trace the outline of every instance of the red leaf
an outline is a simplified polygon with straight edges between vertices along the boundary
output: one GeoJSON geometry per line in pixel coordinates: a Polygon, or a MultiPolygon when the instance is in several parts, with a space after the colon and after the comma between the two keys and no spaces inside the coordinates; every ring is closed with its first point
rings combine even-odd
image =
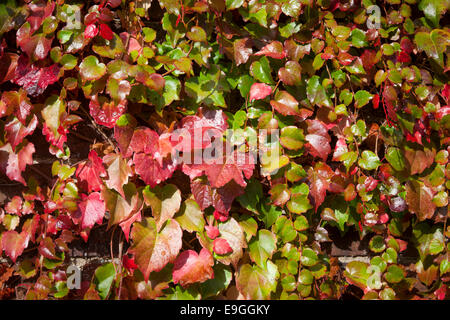
{"type": "Polygon", "coordinates": [[[353,56],[346,52],[343,52],[343,51],[339,53],[338,58],[339,61],[341,65],[346,66],[352,63],[352,62],[356,57],[353,56]]]}
{"type": "Polygon", "coordinates": [[[253,51],[252,48],[253,41],[248,38],[243,38],[241,39],[235,40],[233,43],[234,60],[235,60],[237,66],[238,66],[247,62],[249,58],[253,51]]]}
{"type": "Polygon", "coordinates": [[[117,122],[114,128],[114,137],[119,147],[121,153],[124,157],[128,157],[132,155],[132,151],[129,147],[132,138],[134,134],[134,130],[136,126],[137,122],[131,115],[127,114],[122,117],[126,117],[127,121],[125,123],[121,123],[120,118],[117,122]]]}
{"type": "Polygon", "coordinates": [[[136,51],[140,54],[142,54],[143,50],[142,46],[137,39],[127,32],[121,32],[119,35],[124,44],[126,44],[128,40],[128,53],[129,55],[132,51],[136,51]]]}
{"type": "Polygon", "coordinates": [[[128,242],[129,240],[129,236],[131,228],[134,222],[140,222],[142,219],[141,211],[139,209],[139,211],[131,215],[131,217],[129,217],[123,221],[119,223],[119,225],[121,228],[125,236],[126,241],[128,242]]]}
{"type": "Polygon", "coordinates": [[[135,171],[141,178],[144,182],[152,187],[152,188],[171,177],[177,166],[177,163],[171,160],[164,160],[161,165],[151,154],[139,153],[135,153],[133,157],[133,162],[135,165],[135,171]]]}
{"type": "Polygon", "coordinates": [[[331,179],[333,177],[334,173],[330,167],[324,163],[320,162],[315,165],[314,168],[309,168],[308,173],[308,179],[310,183],[310,193],[314,199],[315,203],[315,211],[317,212],[318,207],[322,204],[325,198],[326,192],[329,188],[331,179]]]}
{"type": "Polygon", "coordinates": [[[67,132],[68,130],[63,128],[62,126],[58,127],[56,135],[55,134],[47,125],[48,124],[44,123],[42,131],[42,133],[45,137],[47,142],[48,142],[53,146],[61,150],[63,149],[63,145],[67,140],[67,132]]]}
{"type": "Polygon", "coordinates": [[[210,239],[214,239],[218,237],[220,234],[219,229],[217,227],[209,225],[205,226],[205,227],[207,235],[210,239]]]}
{"type": "Polygon", "coordinates": [[[20,122],[18,118],[14,118],[14,119],[5,125],[6,137],[7,141],[9,141],[14,151],[17,145],[21,143],[26,136],[31,135],[34,131],[37,125],[38,120],[35,114],[32,118],[27,126],[25,126],[20,122]]]}
{"type": "MultiPolygon", "coordinates": [[[[35,214],[32,218],[26,220],[22,228],[22,230],[21,235],[25,237],[25,247],[27,247],[30,240],[33,242],[35,241],[35,236],[36,230],[39,224],[40,218],[39,214],[35,214]]],[[[60,220],[63,215],[58,216],[58,220],[60,220]]]]}
{"type": "Polygon", "coordinates": [[[27,22],[29,22],[31,27],[31,32],[33,33],[38,30],[42,23],[45,19],[46,18],[51,15],[54,10],[56,3],[54,2],[41,2],[37,3],[32,3],[28,4],[28,8],[31,10],[30,14],[27,19],[27,22]]]}
{"type": "Polygon", "coordinates": [[[436,296],[438,300],[444,300],[446,296],[448,286],[444,284],[442,284],[434,293],[436,296]]]}
{"type": "Polygon", "coordinates": [[[364,181],[364,186],[366,190],[367,191],[369,192],[374,190],[377,186],[378,184],[378,180],[374,179],[373,177],[369,176],[364,181]]]}
{"type": "Polygon", "coordinates": [[[263,83],[255,83],[251,86],[250,90],[250,94],[249,98],[250,102],[255,99],[257,100],[262,99],[263,99],[271,94],[272,90],[271,86],[268,85],[263,83]]]}
{"type": "Polygon", "coordinates": [[[110,188],[115,190],[124,197],[125,197],[123,189],[122,187],[128,183],[128,177],[132,175],[132,172],[129,164],[127,160],[121,157],[120,154],[111,153],[104,156],[103,159],[104,162],[107,167],[108,177],[105,181],[106,185],[110,188]]]}
{"type": "Polygon", "coordinates": [[[82,194],[82,201],[78,204],[79,210],[81,215],[78,222],[81,226],[82,229],[88,228],[92,228],[95,223],[100,224],[102,222],[106,209],[104,200],[101,198],[101,194],[97,192],[93,192],[88,195],[82,194]]]}
{"type": "Polygon", "coordinates": [[[113,128],[116,122],[119,118],[124,112],[126,108],[126,104],[127,100],[123,100],[116,105],[113,101],[107,102],[106,99],[99,99],[95,97],[90,101],[89,106],[91,116],[92,116],[97,124],[103,125],[109,128],[113,128]]]}
{"type": "Polygon", "coordinates": [[[433,200],[435,193],[433,189],[419,181],[408,181],[405,186],[406,192],[406,202],[408,206],[409,211],[417,215],[420,221],[423,221],[427,219],[431,219],[435,214],[436,206],[433,200]]]}
{"type": "Polygon", "coordinates": [[[302,115],[298,108],[298,101],[290,94],[286,91],[278,91],[275,95],[274,100],[271,100],[270,103],[273,108],[283,115],[287,115],[302,116],[302,115]]]}
{"type": "Polygon", "coordinates": [[[229,214],[228,216],[228,212],[222,213],[224,212],[221,212],[216,209],[213,214],[214,217],[217,221],[224,222],[227,220],[228,220],[229,214]]]}
{"type": "Polygon", "coordinates": [[[401,48],[405,53],[409,54],[413,52],[414,46],[414,45],[411,40],[407,37],[403,37],[400,42],[401,48]]]}
{"type": "Polygon", "coordinates": [[[45,58],[48,54],[51,48],[52,40],[53,42],[54,37],[49,37],[43,33],[39,33],[33,34],[34,31],[30,30],[30,26],[28,24],[24,24],[17,31],[16,36],[17,44],[27,56],[32,58],[34,60],[41,60],[45,58]]]}
{"type": "Polygon", "coordinates": [[[380,100],[380,98],[378,94],[375,94],[372,101],[373,107],[374,109],[378,109],[380,100]]]}
{"type": "Polygon", "coordinates": [[[259,56],[261,55],[268,56],[275,59],[282,59],[286,57],[286,54],[283,49],[283,45],[281,42],[277,41],[273,41],[262,48],[261,50],[254,54],[255,55],[259,56]]]}
{"type": "Polygon", "coordinates": [[[17,258],[22,254],[28,243],[26,235],[17,232],[13,230],[2,233],[1,244],[2,248],[5,252],[12,260],[15,264],[17,258]]]}
{"type": "Polygon", "coordinates": [[[138,222],[133,225],[131,236],[133,243],[129,250],[130,253],[134,254],[136,263],[143,275],[145,280],[147,281],[152,271],[160,271],[169,263],[175,260],[182,246],[182,231],[178,223],[172,219],[168,221],[168,222],[160,232],[156,232],[156,224],[153,218],[147,218],[142,222],[138,222]]]}
{"type": "Polygon", "coordinates": [[[124,255],[123,258],[123,264],[125,268],[132,272],[138,268],[136,264],[135,263],[134,258],[129,258],[128,255],[124,255]]]}
{"type": "Polygon", "coordinates": [[[331,141],[326,125],[319,120],[306,120],[308,127],[308,135],[305,136],[305,138],[308,143],[306,146],[310,154],[314,156],[322,158],[325,162],[328,156],[331,151],[330,141],[331,141]]]}
{"type": "MultiPolygon", "coordinates": [[[[0,54],[0,59],[2,62],[0,65],[0,84],[2,83],[13,79],[15,75],[15,71],[17,67],[17,64],[19,56],[16,54],[7,52],[7,53],[0,54]]],[[[1,112],[0,110],[0,114],[1,116],[1,112]]]]}
{"type": "Polygon", "coordinates": [[[217,157],[217,158],[209,160],[198,166],[203,170],[207,176],[212,188],[219,188],[225,186],[229,181],[233,180],[242,187],[246,187],[246,183],[244,177],[248,179],[252,176],[255,165],[253,156],[247,153],[241,153],[236,150],[231,153],[232,154],[217,157]]]}
{"type": "Polygon", "coordinates": [[[205,179],[198,178],[191,181],[191,191],[197,203],[202,211],[209,207],[209,206],[213,205],[213,195],[211,186],[208,183],[205,179]]]}
{"type": "Polygon", "coordinates": [[[113,39],[113,33],[109,26],[105,24],[100,24],[99,32],[100,36],[109,41],[113,39]]]}
{"type": "Polygon", "coordinates": [[[88,156],[88,161],[84,161],[79,164],[76,171],[76,177],[80,180],[80,184],[81,188],[90,192],[96,191],[100,191],[103,184],[101,177],[106,177],[106,172],[103,166],[103,162],[101,158],[97,154],[95,150],[91,150],[88,156]]]}
{"type": "Polygon", "coordinates": [[[214,264],[214,260],[210,252],[203,247],[199,254],[192,250],[188,250],[181,253],[177,258],[174,263],[173,275],[173,280],[174,284],[180,283],[179,284],[184,287],[190,284],[198,282],[203,282],[209,279],[214,279],[214,272],[212,268],[214,264]]]}
{"type": "Polygon", "coordinates": [[[165,85],[165,79],[160,74],[156,73],[149,74],[148,72],[143,70],[139,70],[136,75],[135,79],[150,88],[150,89],[161,93],[165,85]]]}
{"type": "Polygon", "coordinates": [[[345,138],[339,138],[337,142],[336,141],[335,152],[334,150],[332,161],[341,161],[339,160],[342,155],[348,152],[348,147],[345,138]]]}
{"type": "Polygon", "coordinates": [[[205,149],[211,145],[213,136],[214,138],[221,137],[227,128],[228,128],[227,117],[221,110],[207,110],[199,109],[199,114],[192,116],[184,117],[180,123],[179,128],[172,133],[172,141],[174,141],[175,149],[184,152],[189,152],[196,149],[205,149]]]}
{"type": "Polygon", "coordinates": [[[97,26],[94,24],[89,24],[88,26],[87,24],[85,31],[84,30],[84,35],[85,39],[89,39],[93,38],[97,35],[99,31],[97,26]]]}
{"type": "MultiPolygon", "coordinates": [[[[450,114],[450,106],[442,106],[436,113],[436,119],[440,121],[445,116],[449,114],[450,114]]],[[[449,87],[450,89],[450,86],[449,87]]]]}
{"type": "Polygon", "coordinates": [[[18,60],[18,65],[15,71],[15,77],[13,81],[17,84],[21,86],[26,90],[28,94],[32,96],[36,96],[42,94],[48,85],[55,83],[59,78],[59,74],[60,68],[57,64],[53,64],[52,66],[41,68],[29,64],[29,60],[25,55],[21,55],[18,60]]]}
{"type": "Polygon", "coordinates": [[[379,61],[379,58],[377,58],[377,52],[374,50],[366,49],[361,56],[362,63],[365,70],[369,71],[374,68],[375,64],[379,61]]]}
{"type": "Polygon", "coordinates": [[[44,239],[40,241],[39,247],[38,249],[40,254],[46,258],[49,259],[58,259],[57,255],[56,254],[55,245],[53,241],[50,237],[45,237],[44,239]]]}
{"type": "Polygon", "coordinates": [[[32,155],[35,151],[34,145],[32,143],[28,143],[23,147],[15,154],[11,146],[9,143],[0,148],[0,171],[4,172],[8,177],[9,179],[17,181],[27,185],[21,174],[25,169],[27,165],[33,164],[32,155]]]}
{"type": "Polygon", "coordinates": [[[389,220],[389,215],[386,213],[383,214],[379,216],[379,221],[377,221],[381,224],[387,223],[389,220]]]}
{"type": "Polygon", "coordinates": [[[409,63],[411,60],[411,58],[409,54],[404,51],[400,51],[397,55],[397,61],[400,62],[405,63],[409,63]]]}
{"type": "Polygon", "coordinates": [[[225,255],[230,253],[234,251],[233,250],[230,246],[227,240],[223,238],[216,238],[213,243],[213,249],[216,254],[221,255],[225,255]]]}
{"type": "Polygon", "coordinates": [[[20,216],[21,216],[22,206],[22,202],[23,204],[22,198],[18,196],[14,196],[11,200],[5,207],[5,211],[10,214],[14,214],[20,216]]]}
{"type": "Polygon", "coordinates": [[[147,154],[153,154],[157,152],[159,148],[158,147],[159,135],[154,131],[148,128],[139,128],[135,130],[129,144],[129,149],[135,153],[139,153],[143,152],[147,154]]]}
{"type": "Polygon", "coordinates": [[[216,210],[222,213],[227,213],[230,211],[232,203],[236,197],[238,197],[244,193],[245,188],[238,184],[232,180],[222,187],[221,188],[213,189],[213,205],[216,210]]]}
{"type": "Polygon", "coordinates": [[[223,187],[219,188],[211,188],[210,184],[205,179],[199,178],[201,179],[195,179],[191,181],[191,190],[197,203],[198,203],[202,211],[212,205],[219,213],[224,214],[228,217],[227,213],[230,211],[232,203],[236,197],[241,196],[244,192],[244,188],[239,185],[235,182],[231,181],[223,187]]]}

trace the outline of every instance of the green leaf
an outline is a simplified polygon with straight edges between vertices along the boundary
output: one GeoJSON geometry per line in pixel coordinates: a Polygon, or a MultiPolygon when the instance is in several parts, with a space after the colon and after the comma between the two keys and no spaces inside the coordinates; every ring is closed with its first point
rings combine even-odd
{"type": "Polygon", "coordinates": [[[311,205],[307,195],[297,194],[293,195],[292,195],[290,200],[288,201],[287,206],[288,210],[293,213],[300,214],[307,212],[308,210],[313,208],[313,206],[311,205]]]}
{"type": "Polygon", "coordinates": [[[276,242],[277,239],[273,233],[267,230],[259,230],[257,236],[251,240],[248,246],[251,260],[262,268],[265,266],[267,259],[271,258],[277,247],[276,242]]]}
{"type": "Polygon", "coordinates": [[[227,289],[230,283],[233,278],[233,275],[230,267],[222,264],[216,264],[213,268],[214,274],[214,278],[207,280],[200,285],[199,292],[201,293],[202,299],[206,299],[210,297],[216,296],[223,291],[227,289]]]}
{"type": "Polygon", "coordinates": [[[240,195],[237,199],[241,205],[243,207],[248,210],[258,214],[258,204],[263,198],[262,184],[256,179],[252,178],[247,184],[244,194],[240,195]]]}
{"type": "Polygon", "coordinates": [[[370,250],[376,253],[379,253],[384,251],[386,247],[386,245],[383,237],[378,235],[376,236],[375,236],[370,240],[369,245],[370,250]]]}
{"type": "Polygon", "coordinates": [[[450,33],[446,31],[438,29],[436,29],[429,33],[424,31],[418,32],[415,35],[414,40],[419,50],[423,50],[429,57],[434,59],[441,67],[444,67],[444,59],[443,54],[445,51],[447,46],[450,45],[450,33]]]}
{"type": "Polygon", "coordinates": [[[398,254],[397,253],[393,248],[387,248],[385,252],[382,255],[383,260],[385,260],[388,264],[392,264],[397,263],[398,254]]]}
{"type": "Polygon", "coordinates": [[[302,269],[299,274],[298,280],[300,284],[305,285],[311,285],[313,282],[314,278],[312,272],[307,269],[302,269]]]}
{"type": "Polygon", "coordinates": [[[290,150],[296,150],[301,149],[303,145],[305,140],[303,132],[303,130],[298,128],[294,126],[288,126],[281,129],[280,142],[282,146],[290,150]]]}
{"type": "Polygon", "coordinates": [[[55,285],[56,292],[54,295],[55,298],[59,299],[64,297],[69,293],[69,289],[67,286],[66,281],[57,281],[55,285]]]}
{"type": "Polygon", "coordinates": [[[270,299],[271,293],[276,290],[277,280],[279,278],[279,274],[277,266],[269,260],[264,268],[255,265],[253,266],[249,264],[242,265],[239,270],[236,279],[236,284],[239,291],[244,297],[245,299],[258,300],[265,300],[270,299]]]}
{"type": "Polygon", "coordinates": [[[107,298],[110,292],[112,284],[116,276],[115,269],[114,265],[111,263],[107,263],[97,268],[94,274],[94,282],[99,295],[103,300],[107,298]]]}
{"type": "Polygon", "coordinates": [[[190,31],[186,33],[186,35],[190,40],[198,42],[206,42],[207,38],[206,33],[203,28],[202,28],[198,26],[193,26],[190,31]]]}
{"type": "Polygon", "coordinates": [[[366,37],[364,32],[362,30],[358,29],[353,29],[351,33],[352,43],[354,47],[359,48],[360,48],[368,46],[368,42],[366,41],[366,37]]]}
{"type": "Polygon", "coordinates": [[[143,29],[142,27],[142,32],[144,36],[144,41],[148,43],[152,42],[156,37],[156,31],[153,29],[148,27],[144,27],[143,29]]]}
{"type": "Polygon", "coordinates": [[[226,6],[227,10],[232,10],[240,8],[244,3],[244,0],[226,0],[226,6]]]}
{"type": "Polygon", "coordinates": [[[386,272],[384,275],[385,279],[390,283],[398,283],[404,279],[404,272],[402,268],[396,265],[392,265],[388,267],[386,272]]]}
{"type": "Polygon", "coordinates": [[[308,99],[311,103],[312,105],[316,105],[320,107],[324,106],[329,107],[331,108],[332,104],[330,99],[327,95],[325,90],[321,84],[320,82],[320,78],[316,75],[312,76],[308,81],[306,94],[308,99]]]}
{"type": "Polygon", "coordinates": [[[419,9],[422,10],[426,17],[427,18],[432,22],[434,27],[438,27],[439,25],[439,21],[441,16],[448,8],[448,2],[445,1],[447,0],[421,0],[419,4],[419,9]]]}
{"type": "Polygon", "coordinates": [[[405,167],[405,163],[403,155],[399,148],[393,147],[389,147],[387,151],[385,156],[387,160],[396,171],[402,171],[405,167]]]}
{"type": "Polygon", "coordinates": [[[273,185],[269,192],[271,196],[272,203],[277,206],[282,206],[288,201],[290,197],[290,193],[288,189],[287,184],[280,184],[273,185]]]}
{"type": "Polygon", "coordinates": [[[372,99],[373,95],[368,92],[369,91],[364,90],[360,90],[356,92],[354,96],[355,100],[355,107],[357,108],[361,108],[367,104],[368,104],[371,99],[372,99]]]}
{"type": "Polygon", "coordinates": [[[341,41],[345,40],[350,36],[351,30],[349,27],[339,25],[332,28],[331,31],[333,35],[336,39],[337,41],[341,41]]]}
{"type": "Polygon", "coordinates": [[[294,222],[294,228],[298,231],[304,231],[308,229],[309,227],[309,223],[306,217],[304,216],[298,216],[294,222]]]}
{"type": "Polygon", "coordinates": [[[44,109],[42,109],[41,113],[46,125],[51,131],[56,138],[60,136],[58,130],[61,124],[61,117],[65,110],[65,104],[63,100],[59,97],[54,94],[45,101],[45,105],[44,109]]]}
{"type": "Polygon", "coordinates": [[[152,214],[155,219],[159,231],[163,224],[169,219],[173,217],[176,212],[180,209],[181,201],[181,192],[174,184],[168,184],[163,186],[156,186],[155,188],[151,188],[148,186],[143,190],[143,194],[144,200],[146,204],[151,206],[152,210],[152,214]]]}
{"type": "Polygon", "coordinates": [[[83,80],[83,81],[87,81],[97,80],[101,78],[102,76],[106,74],[106,65],[102,63],[100,63],[97,57],[92,55],[83,59],[83,60],[80,65],[80,73],[83,80]]]}
{"type": "Polygon", "coordinates": [[[268,202],[271,200],[266,198],[266,202],[262,204],[261,205],[261,212],[259,216],[258,217],[259,220],[263,222],[266,228],[268,228],[272,226],[277,220],[279,216],[283,214],[283,213],[282,209],[276,206],[270,205],[268,202]]]}
{"type": "Polygon", "coordinates": [[[66,70],[70,70],[74,68],[77,64],[77,58],[74,56],[70,54],[64,54],[59,62],[66,70]]]}
{"type": "Polygon", "coordinates": [[[286,177],[288,181],[292,182],[296,182],[303,178],[307,176],[306,172],[302,166],[294,162],[292,162],[290,163],[290,167],[286,172],[286,177]]]}
{"type": "Polygon", "coordinates": [[[226,107],[226,103],[224,97],[224,92],[228,92],[230,89],[229,85],[226,79],[225,73],[216,66],[212,66],[206,73],[202,73],[197,77],[191,77],[185,81],[185,90],[188,96],[194,99],[196,103],[203,103],[207,105],[213,106],[226,107]]]}
{"type": "Polygon", "coordinates": [[[361,157],[358,162],[358,165],[365,170],[373,170],[377,168],[381,165],[381,163],[377,155],[371,151],[367,150],[366,150],[362,152],[361,157]]]}
{"type": "Polygon", "coordinates": [[[258,60],[253,62],[250,67],[250,73],[257,81],[262,82],[268,84],[274,84],[274,82],[271,74],[272,70],[271,70],[269,61],[267,57],[263,56],[258,60]]]}
{"type": "Polygon", "coordinates": [[[349,283],[355,285],[364,290],[366,289],[367,285],[367,281],[370,275],[368,272],[368,266],[366,263],[358,261],[350,261],[346,266],[344,273],[344,275],[349,283]]]}
{"type": "Polygon", "coordinates": [[[183,202],[180,212],[175,218],[180,225],[183,229],[189,232],[195,232],[193,231],[201,232],[204,230],[205,222],[202,211],[199,206],[193,199],[188,199],[183,202]]]}
{"type": "Polygon", "coordinates": [[[303,266],[311,267],[312,266],[316,265],[318,262],[318,257],[317,255],[312,249],[308,248],[304,248],[301,253],[300,261],[303,266]]]}
{"type": "Polygon", "coordinates": [[[353,101],[353,94],[349,89],[345,89],[340,92],[339,99],[341,102],[347,106],[353,101]]]}
{"type": "Polygon", "coordinates": [[[420,254],[421,260],[425,259],[427,255],[434,255],[438,254],[444,250],[445,248],[444,236],[441,229],[437,226],[430,227],[426,222],[422,222],[413,227],[413,231],[414,239],[417,245],[417,248],[420,254]]]}
{"type": "Polygon", "coordinates": [[[286,243],[292,241],[296,238],[297,234],[297,232],[294,228],[292,221],[291,221],[284,216],[282,216],[277,219],[273,229],[275,233],[279,236],[284,243],[286,243]]]}
{"type": "Polygon", "coordinates": [[[113,59],[119,58],[125,52],[125,48],[124,43],[120,37],[120,36],[114,33],[112,40],[109,41],[104,39],[101,37],[97,37],[97,42],[92,46],[92,50],[97,54],[102,57],[113,59]]]}

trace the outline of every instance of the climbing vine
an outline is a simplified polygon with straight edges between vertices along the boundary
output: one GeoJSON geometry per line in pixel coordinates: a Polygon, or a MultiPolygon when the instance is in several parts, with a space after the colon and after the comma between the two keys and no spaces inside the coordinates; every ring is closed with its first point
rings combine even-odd
{"type": "Polygon", "coordinates": [[[0,299],[15,298],[19,288],[25,288],[25,299],[343,299],[350,296],[360,299],[448,299],[450,282],[448,206],[450,134],[450,31],[448,23],[449,0],[179,0],[87,0],[4,0],[0,7],[0,299]],[[87,243],[95,230],[104,228],[111,237],[102,243],[113,255],[75,289],[69,285],[72,244],[79,239],[87,243]],[[342,264],[329,248],[352,233],[367,241],[368,259],[342,264]]]}

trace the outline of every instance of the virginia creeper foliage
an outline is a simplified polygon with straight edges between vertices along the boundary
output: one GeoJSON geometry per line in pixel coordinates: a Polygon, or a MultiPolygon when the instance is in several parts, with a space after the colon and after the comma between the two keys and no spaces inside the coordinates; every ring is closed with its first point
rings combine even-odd
{"type": "Polygon", "coordinates": [[[6,0],[0,2],[0,284],[0,298],[15,298],[15,286],[20,283],[27,299],[343,299],[350,296],[365,299],[449,299],[450,284],[448,191],[450,187],[450,51],[449,0],[132,0],[6,0]],[[99,227],[112,236],[100,245],[120,249],[117,257],[99,267],[77,290],[67,287],[73,241],[88,242],[99,227]],[[341,265],[333,251],[351,234],[360,238],[369,259],[341,265]],[[260,140],[260,133],[274,139],[260,140]]]}

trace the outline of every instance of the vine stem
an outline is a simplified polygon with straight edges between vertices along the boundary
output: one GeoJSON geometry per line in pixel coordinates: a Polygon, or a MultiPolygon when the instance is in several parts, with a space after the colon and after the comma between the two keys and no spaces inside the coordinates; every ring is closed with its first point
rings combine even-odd
{"type": "Polygon", "coordinates": [[[122,263],[123,245],[123,233],[120,233],[119,252],[119,258],[120,276],[119,286],[118,295],[118,300],[120,300],[122,287],[122,281],[123,277],[122,272],[123,268],[122,263]]]}
{"type": "Polygon", "coordinates": [[[117,148],[115,144],[112,141],[103,131],[97,124],[91,116],[86,110],[83,106],[79,105],[82,110],[88,117],[95,128],[103,137],[116,151],[117,153],[117,148]]]}

